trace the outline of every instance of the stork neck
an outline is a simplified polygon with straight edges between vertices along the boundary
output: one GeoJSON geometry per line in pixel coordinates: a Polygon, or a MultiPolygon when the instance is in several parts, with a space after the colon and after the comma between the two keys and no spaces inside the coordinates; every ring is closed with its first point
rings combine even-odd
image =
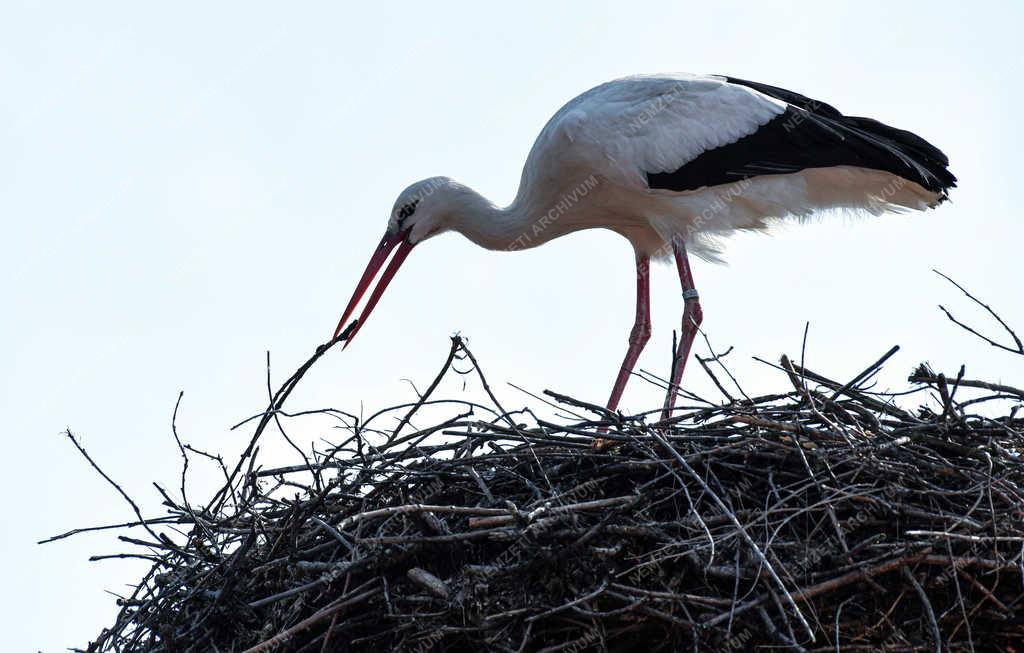
{"type": "Polygon", "coordinates": [[[462,188],[457,201],[457,206],[452,214],[452,228],[461,233],[477,245],[492,250],[511,250],[522,249],[521,241],[523,233],[529,233],[532,220],[528,211],[517,201],[505,208],[499,207],[475,191],[467,187],[462,188]]]}
{"type": "Polygon", "coordinates": [[[589,179],[585,188],[581,185],[570,194],[548,196],[538,190],[537,186],[525,177],[514,200],[508,207],[500,208],[473,190],[465,187],[458,200],[458,208],[453,214],[452,227],[480,246],[493,250],[513,251],[535,247],[559,236],[579,228],[574,215],[576,202],[594,187],[589,179]]]}

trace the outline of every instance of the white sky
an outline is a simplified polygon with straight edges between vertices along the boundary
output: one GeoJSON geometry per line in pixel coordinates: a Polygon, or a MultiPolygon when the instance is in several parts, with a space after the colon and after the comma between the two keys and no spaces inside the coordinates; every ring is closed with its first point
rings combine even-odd
{"type": "MultiPolygon", "coordinates": [[[[84,644],[113,618],[112,596],[142,573],[133,562],[87,562],[88,555],[122,550],[109,534],[36,547],[34,541],[69,528],[132,519],[132,513],[59,434],[71,426],[102,466],[154,514],[160,511],[152,480],[175,489],[180,460],[168,427],[177,392],[185,389],[178,429],[194,445],[235,455],[249,435],[226,427],[264,406],[264,352],[271,349],[278,381],[328,337],[382,229],[395,195],[411,181],[438,173],[453,176],[503,204],[514,195],[524,157],[541,126],[562,103],[594,84],[630,73],[667,71],[718,72],[776,84],[919,133],[948,152],[962,185],[937,212],[848,223],[833,220],[732,241],[726,268],[696,263],[709,337],[719,346],[736,345],[731,364],[751,388],[783,388],[784,380],[749,358],[798,354],[804,321],[811,321],[808,364],[837,377],[850,377],[895,343],[903,346],[884,378],[895,387],[921,359],[948,371],[969,360],[968,375],[1019,380],[1022,364],[960,334],[936,309],[940,301],[973,316],[964,300],[929,271],[937,266],[995,304],[1007,319],[1024,328],[1019,291],[1022,217],[1017,207],[1021,145],[1021,4],[1006,2],[616,3],[408,3],[317,3],[301,9],[254,3],[43,3],[6,0],[0,8],[0,217],[3,226],[0,409],[6,425],[5,516],[0,552],[1,611],[9,620],[5,650],[54,650],[84,644]]],[[[632,253],[627,243],[609,233],[588,231],[515,255],[485,252],[453,234],[417,248],[351,349],[334,352],[308,376],[290,407],[377,408],[413,397],[404,377],[425,385],[443,360],[452,331],[464,333],[507,406],[526,402],[505,380],[538,391],[547,387],[603,404],[624,351],[633,313],[632,253]]],[[[682,306],[673,270],[658,267],[652,280],[654,336],[639,366],[663,373],[682,306]]],[[[659,394],[634,381],[623,400],[626,410],[655,407],[659,394]]],[[[715,397],[696,366],[686,384],[715,397]]],[[[448,396],[466,396],[454,382],[443,389],[448,396]]]]}

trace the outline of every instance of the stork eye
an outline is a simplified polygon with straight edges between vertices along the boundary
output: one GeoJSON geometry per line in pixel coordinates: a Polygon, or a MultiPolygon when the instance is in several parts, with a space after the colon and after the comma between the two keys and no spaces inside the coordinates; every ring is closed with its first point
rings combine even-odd
{"type": "Polygon", "coordinates": [[[397,215],[399,220],[403,220],[408,217],[414,213],[415,209],[419,202],[419,200],[415,200],[402,206],[399,210],[397,215]]]}

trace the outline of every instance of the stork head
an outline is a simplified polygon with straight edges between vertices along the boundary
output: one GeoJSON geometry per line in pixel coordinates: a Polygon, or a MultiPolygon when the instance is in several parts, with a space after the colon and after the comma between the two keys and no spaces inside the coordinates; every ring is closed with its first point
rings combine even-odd
{"type": "Polygon", "coordinates": [[[407,230],[409,243],[417,244],[450,228],[452,215],[454,198],[464,186],[447,177],[432,177],[413,183],[401,192],[395,202],[389,217],[387,232],[392,234],[407,230]]]}
{"type": "Polygon", "coordinates": [[[345,347],[349,344],[366,320],[398,269],[416,244],[451,228],[456,198],[465,187],[446,177],[431,177],[410,185],[399,196],[392,209],[385,234],[376,248],[347,306],[335,332],[335,339],[341,333],[355,308],[393,251],[394,255],[372,292],[355,327],[349,334],[345,347]]]}

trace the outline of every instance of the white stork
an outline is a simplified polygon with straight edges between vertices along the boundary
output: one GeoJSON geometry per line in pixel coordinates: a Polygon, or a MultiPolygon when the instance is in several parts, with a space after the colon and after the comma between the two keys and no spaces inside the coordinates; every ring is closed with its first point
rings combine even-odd
{"type": "Polygon", "coordinates": [[[648,271],[651,259],[675,259],[684,299],[682,331],[662,418],[669,417],[702,312],[687,254],[715,260],[717,238],[739,230],[764,229],[773,218],[802,217],[821,210],[840,209],[877,213],[936,207],[956,184],[945,154],[919,136],[869,118],[845,116],[828,104],[773,86],[722,76],[668,74],[622,78],[593,88],[564,105],[543,128],[527,158],[517,195],[510,205],[502,209],[468,187],[446,177],[433,177],[412,184],[397,197],[386,229],[335,331],[335,339],[391,252],[398,247],[348,337],[347,347],[414,246],[445,231],[457,231],[480,246],[493,250],[529,249],[574,231],[591,228],[607,228],[629,239],[635,252],[637,293],[635,321],[628,340],[629,346],[606,406],[615,411],[631,372],[650,334],[648,271]]]}

